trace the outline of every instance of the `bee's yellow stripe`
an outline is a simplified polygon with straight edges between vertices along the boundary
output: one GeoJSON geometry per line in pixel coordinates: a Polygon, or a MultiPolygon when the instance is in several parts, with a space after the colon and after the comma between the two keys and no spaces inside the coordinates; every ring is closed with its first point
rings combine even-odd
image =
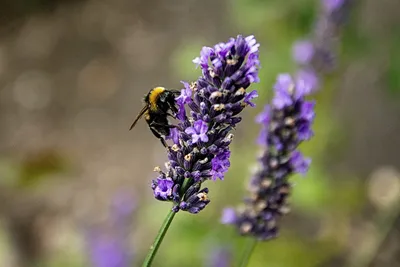
{"type": "Polygon", "coordinates": [[[149,97],[150,109],[156,111],[158,109],[157,105],[157,101],[161,93],[162,93],[166,90],[165,89],[164,87],[155,87],[150,93],[149,97]]]}

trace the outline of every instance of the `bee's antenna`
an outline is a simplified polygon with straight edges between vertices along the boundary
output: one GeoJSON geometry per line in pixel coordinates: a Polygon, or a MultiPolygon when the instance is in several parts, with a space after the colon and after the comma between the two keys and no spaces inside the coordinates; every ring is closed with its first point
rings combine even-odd
{"type": "Polygon", "coordinates": [[[131,126],[130,126],[129,130],[132,130],[134,126],[135,126],[138,121],[148,109],[148,106],[147,106],[143,107],[143,108],[135,119],[131,126]]]}

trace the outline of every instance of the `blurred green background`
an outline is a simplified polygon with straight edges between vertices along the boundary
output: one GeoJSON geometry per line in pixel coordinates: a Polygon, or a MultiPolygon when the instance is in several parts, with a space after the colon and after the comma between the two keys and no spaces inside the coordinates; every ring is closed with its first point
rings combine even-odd
{"type": "MultiPolygon", "coordinates": [[[[181,88],[180,80],[195,80],[200,74],[192,62],[204,45],[210,46],[239,34],[247,35],[254,34],[261,45],[261,83],[253,87],[259,91],[256,109],[246,109],[243,123],[236,129],[230,170],[223,181],[209,182],[211,204],[197,216],[181,212],[177,215],[159,251],[153,266],[211,266],[208,262],[212,253],[222,248],[230,251],[232,267],[242,253],[245,239],[236,235],[235,229],[218,223],[223,207],[238,205],[245,194],[245,187],[258,150],[255,142],[259,129],[253,118],[270,99],[273,84],[278,73],[296,71],[296,66],[291,57],[291,46],[296,40],[308,37],[318,15],[320,0],[202,0],[145,1],[133,0],[19,1],[5,0],[0,11],[0,229],[0,266],[21,267],[39,266],[58,267],[78,267],[91,266],[85,231],[96,227],[108,234],[116,232],[109,223],[112,218],[110,203],[121,193],[131,196],[136,207],[131,220],[127,220],[125,227],[130,230],[123,237],[134,253],[132,266],[139,266],[169,209],[169,204],[154,200],[150,186],[154,166],[163,165],[167,159],[164,150],[142,121],[131,133],[128,128],[133,118],[141,108],[141,99],[150,88],[160,85],[172,88],[181,88]]],[[[400,159],[400,50],[399,18],[400,2],[396,0],[356,0],[341,36],[337,69],[324,79],[322,87],[316,95],[317,107],[314,139],[301,147],[303,152],[314,159],[307,177],[292,177],[295,185],[291,199],[292,212],[280,221],[281,233],[278,239],[258,245],[249,265],[253,267],[372,266],[400,266],[400,159]]]]}

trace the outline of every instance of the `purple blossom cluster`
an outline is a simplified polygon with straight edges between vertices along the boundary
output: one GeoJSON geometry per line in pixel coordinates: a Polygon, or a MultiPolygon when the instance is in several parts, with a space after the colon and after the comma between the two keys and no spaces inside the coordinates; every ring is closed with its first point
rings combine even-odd
{"type": "Polygon", "coordinates": [[[210,202],[207,188],[201,189],[201,184],[207,180],[223,179],[230,165],[230,151],[229,146],[233,137],[231,130],[241,121],[240,112],[247,106],[255,107],[251,100],[258,96],[256,91],[247,92],[246,90],[251,84],[259,81],[258,74],[259,63],[258,52],[259,45],[253,36],[244,37],[239,35],[235,38],[231,38],[227,43],[220,43],[212,47],[203,47],[199,57],[192,61],[202,69],[202,74],[196,82],[190,83],[183,82],[184,88],[177,99],[178,111],[177,117],[179,121],[177,127],[171,130],[171,135],[166,139],[172,139],[173,145],[168,148],[168,161],[166,165],[166,171],[162,171],[158,166],[155,170],[160,174],[152,183],[152,187],[156,200],[174,202],[173,210],[177,212],[181,210],[193,213],[198,213],[210,202]]]}
{"type": "Polygon", "coordinates": [[[297,75],[303,79],[307,80],[314,90],[318,89],[319,83],[318,75],[322,73],[328,73],[332,71],[336,64],[336,52],[338,45],[340,31],[346,19],[351,0],[321,0],[322,8],[315,26],[312,38],[297,41],[293,46],[292,52],[293,58],[301,68],[297,75]]]}
{"type": "Polygon", "coordinates": [[[289,211],[288,199],[291,189],[291,185],[289,179],[291,175],[297,173],[305,175],[312,160],[304,157],[297,148],[300,143],[311,138],[314,134],[311,128],[315,114],[314,109],[315,102],[305,100],[305,96],[311,92],[312,88],[306,80],[300,79],[295,80],[288,74],[282,74],[277,77],[277,81],[274,87],[274,96],[271,105],[267,105],[262,113],[257,117],[257,121],[262,127],[258,141],[263,150],[259,160],[259,164],[251,179],[249,186],[249,197],[245,198],[243,207],[236,210],[232,208],[225,209],[222,218],[222,223],[235,225],[241,235],[252,235],[259,240],[266,240],[276,237],[278,233],[278,219],[289,211]]]}

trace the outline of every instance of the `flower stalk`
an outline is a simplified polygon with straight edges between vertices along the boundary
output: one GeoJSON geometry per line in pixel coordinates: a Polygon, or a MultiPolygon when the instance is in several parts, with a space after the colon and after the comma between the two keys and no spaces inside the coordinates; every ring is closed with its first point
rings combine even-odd
{"type": "Polygon", "coordinates": [[[246,267],[250,261],[251,257],[256,246],[258,242],[256,239],[252,238],[248,238],[245,244],[245,248],[243,256],[241,257],[241,261],[239,265],[239,267],[246,267]]]}
{"type": "Polygon", "coordinates": [[[159,230],[159,231],[153,243],[150,248],[150,249],[143,263],[142,267],[146,267],[151,266],[151,265],[158,250],[170,226],[174,218],[176,213],[172,210],[170,210],[163,223],[159,230]]]}

